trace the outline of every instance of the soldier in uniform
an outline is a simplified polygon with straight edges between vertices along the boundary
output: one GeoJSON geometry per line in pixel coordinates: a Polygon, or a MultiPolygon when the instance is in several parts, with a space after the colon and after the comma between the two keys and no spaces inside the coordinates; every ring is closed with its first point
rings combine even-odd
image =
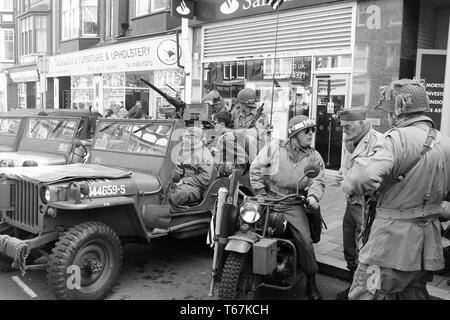
{"type": "Polygon", "coordinates": [[[220,114],[228,112],[224,102],[223,98],[217,90],[212,90],[204,96],[203,101],[203,102],[208,104],[210,107],[211,118],[212,122],[214,122],[217,115],[220,114]]]}
{"type": "Polygon", "coordinates": [[[233,116],[233,129],[238,130],[245,131],[244,135],[249,135],[255,138],[257,142],[257,148],[259,152],[268,141],[268,126],[269,128],[268,118],[265,112],[261,110],[258,110],[256,103],[257,99],[255,91],[249,88],[245,88],[240,90],[237,97],[237,107],[233,116]]]}
{"type": "MultiPolygon", "coordinates": [[[[320,166],[321,170],[320,174],[314,179],[305,178],[300,182],[299,189],[307,198],[310,207],[315,210],[319,210],[319,204],[324,192],[324,183],[322,179],[324,172],[324,163],[320,154],[310,146],[315,129],[315,123],[303,114],[292,118],[288,125],[288,138],[283,141],[271,141],[260,151],[251,165],[249,176],[251,185],[257,196],[277,198],[296,192],[298,181],[303,174],[305,166],[313,162],[320,166]]],[[[308,220],[303,205],[288,203],[278,203],[274,209],[284,213],[288,221],[288,225],[293,237],[298,253],[298,263],[307,276],[306,292],[310,300],[318,300],[323,299],[316,285],[315,276],[318,270],[314,252],[308,220]]]]}
{"type": "MultiPolygon", "coordinates": [[[[345,146],[343,158],[344,160],[339,173],[336,177],[336,182],[340,184],[354,163],[355,159],[362,157],[366,157],[373,153],[373,149],[376,143],[382,134],[372,128],[370,124],[366,122],[366,108],[352,108],[344,109],[340,114],[340,123],[345,135],[345,146]]],[[[347,196],[347,203],[342,225],[343,229],[343,238],[344,256],[347,263],[347,267],[351,273],[352,278],[358,264],[358,240],[362,225],[362,210],[363,198],[358,196],[347,196]]],[[[349,287],[337,295],[337,300],[348,300],[349,287]]]]}
{"type": "Polygon", "coordinates": [[[220,165],[220,172],[224,175],[228,175],[234,167],[239,168],[245,172],[257,155],[256,146],[256,141],[253,137],[244,134],[244,131],[228,129],[231,122],[231,116],[230,112],[226,111],[218,114],[214,123],[216,130],[220,135],[216,142],[214,150],[215,152],[215,162],[220,165]]]}
{"type": "Polygon", "coordinates": [[[378,299],[400,299],[405,300],[430,299],[425,285],[432,277],[432,272],[444,268],[440,221],[437,219],[442,209],[442,202],[450,187],[450,138],[436,131],[434,122],[424,114],[429,108],[428,96],[424,86],[418,80],[402,79],[381,88],[380,106],[385,110],[396,128],[387,131],[374,148],[374,154],[365,158],[358,158],[347,174],[343,182],[344,189],[349,196],[373,196],[369,209],[365,214],[359,256],[359,262],[349,294],[349,299],[378,299]]]}
{"type": "Polygon", "coordinates": [[[195,127],[190,127],[185,130],[182,143],[176,164],[176,168],[172,175],[173,186],[169,196],[169,202],[175,206],[185,206],[203,199],[203,193],[211,180],[214,167],[214,160],[209,150],[204,145],[202,140],[203,134],[202,129],[195,127]]]}

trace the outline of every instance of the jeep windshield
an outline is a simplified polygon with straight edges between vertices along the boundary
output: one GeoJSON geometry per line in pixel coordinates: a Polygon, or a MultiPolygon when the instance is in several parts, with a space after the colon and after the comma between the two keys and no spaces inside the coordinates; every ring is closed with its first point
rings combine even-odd
{"type": "Polygon", "coordinates": [[[26,138],[40,140],[53,140],[72,141],[73,138],[78,126],[78,120],[58,119],[32,118],[30,117],[26,132],[26,138]]]}
{"type": "Polygon", "coordinates": [[[121,152],[146,154],[151,155],[165,156],[169,143],[172,125],[158,122],[150,122],[138,123],[122,122],[118,120],[111,122],[101,122],[96,132],[94,149],[121,152]]]}
{"type": "Polygon", "coordinates": [[[5,118],[0,118],[0,134],[1,136],[6,135],[16,136],[18,133],[21,119],[19,118],[12,118],[9,117],[5,118]]]}

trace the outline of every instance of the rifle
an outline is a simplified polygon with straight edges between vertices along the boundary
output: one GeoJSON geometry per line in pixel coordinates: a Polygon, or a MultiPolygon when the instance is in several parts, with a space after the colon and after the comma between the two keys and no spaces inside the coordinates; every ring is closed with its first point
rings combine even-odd
{"type": "Polygon", "coordinates": [[[180,99],[176,99],[168,95],[162,91],[154,85],[148,81],[141,77],[140,76],[140,80],[154,90],[160,95],[168,101],[171,105],[175,107],[175,111],[177,115],[178,119],[183,117],[184,110],[186,107],[186,103],[184,102],[180,99]]]}
{"type": "Polygon", "coordinates": [[[264,103],[259,107],[257,108],[255,116],[250,123],[248,127],[249,128],[251,128],[255,126],[257,120],[258,120],[262,113],[264,109],[264,103]]]}

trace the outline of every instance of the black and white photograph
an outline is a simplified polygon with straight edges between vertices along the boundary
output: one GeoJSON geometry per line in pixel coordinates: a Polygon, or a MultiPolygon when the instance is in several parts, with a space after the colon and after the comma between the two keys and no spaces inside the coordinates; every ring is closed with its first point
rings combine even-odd
{"type": "Polygon", "coordinates": [[[276,318],[283,305],[295,309],[311,301],[384,300],[450,300],[450,61],[450,0],[0,0],[0,301],[46,301],[69,300],[149,301],[170,319],[243,317],[276,318]]]}

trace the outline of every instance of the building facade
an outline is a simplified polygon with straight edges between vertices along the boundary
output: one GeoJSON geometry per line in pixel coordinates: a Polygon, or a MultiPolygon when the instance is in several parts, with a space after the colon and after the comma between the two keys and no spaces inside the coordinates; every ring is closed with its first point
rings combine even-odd
{"type": "MultiPolygon", "coordinates": [[[[226,1],[200,0],[196,9],[197,20],[190,23],[194,31],[194,65],[193,96],[200,100],[205,93],[214,89],[222,93],[231,107],[240,88],[249,87],[255,89],[261,102],[270,116],[274,128],[273,137],[286,138],[288,120],[296,114],[305,114],[314,119],[318,125],[314,141],[315,148],[321,153],[328,169],[338,169],[341,163],[342,133],[338,118],[340,110],[353,106],[366,107],[369,111],[370,120],[378,130],[385,131],[387,127],[386,114],[373,108],[377,103],[379,88],[395,79],[416,77],[418,58],[425,47],[432,52],[437,49],[445,53],[443,59],[427,61],[441,71],[446,70],[441,61],[446,57],[450,2],[437,0],[418,1],[414,0],[308,1],[285,1],[277,12],[264,1],[233,0],[226,1]]],[[[428,81],[430,100],[432,100],[434,86],[444,87],[444,81],[438,84],[426,75],[421,77],[428,81]]],[[[441,121],[441,109],[434,106],[429,114],[439,126],[441,121]]],[[[450,118],[442,120],[450,122],[450,118]]]]}
{"type": "MultiPolygon", "coordinates": [[[[429,114],[440,128],[450,135],[450,70],[450,64],[445,63],[448,50],[450,3],[446,0],[365,0],[347,1],[325,0],[285,0],[278,11],[267,5],[266,0],[196,0],[192,6],[195,18],[186,23],[175,12],[180,0],[19,0],[14,7],[15,63],[6,69],[7,80],[0,80],[0,88],[8,87],[7,93],[0,96],[0,101],[8,98],[7,109],[52,107],[57,108],[94,108],[101,112],[121,105],[128,109],[140,100],[146,113],[156,118],[160,117],[159,108],[167,102],[139,79],[144,78],[172,96],[177,95],[197,103],[210,90],[218,90],[224,97],[229,107],[233,105],[238,91],[246,86],[255,89],[273,125],[275,138],[285,138],[289,119],[298,114],[308,115],[318,123],[314,144],[324,158],[328,169],[338,169],[341,162],[342,132],[338,119],[340,110],[354,106],[368,107],[371,123],[382,132],[387,128],[386,114],[374,108],[378,98],[379,87],[395,79],[416,77],[426,80],[432,108],[429,114]]],[[[1,10],[10,11],[11,5],[6,4],[1,10]]],[[[11,39],[9,31],[2,35],[11,39]]]]}
{"type": "Polygon", "coordinates": [[[95,108],[101,113],[105,113],[107,109],[114,108],[120,105],[130,109],[137,101],[141,101],[143,108],[147,114],[156,117],[163,100],[147,87],[140,79],[141,77],[168,91],[166,84],[177,90],[182,91],[184,87],[182,74],[177,66],[176,33],[181,20],[170,15],[170,3],[165,0],[148,0],[128,1],[124,0],[82,1],[76,0],[74,5],[54,0],[56,14],[53,24],[61,27],[54,31],[53,40],[55,44],[53,55],[48,58],[47,77],[53,79],[55,108],[95,108]],[[71,23],[73,19],[80,22],[71,23]]]}
{"type": "Polygon", "coordinates": [[[11,103],[15,102],[14,97],[8,97],[8,86],[12,86],[12,84],[5,69],[14,64],[14,40],[15,36],[14,27],[14,0],[5,0],[0,2],[0,112],[7,111],[8,101],[11,103]]]}

